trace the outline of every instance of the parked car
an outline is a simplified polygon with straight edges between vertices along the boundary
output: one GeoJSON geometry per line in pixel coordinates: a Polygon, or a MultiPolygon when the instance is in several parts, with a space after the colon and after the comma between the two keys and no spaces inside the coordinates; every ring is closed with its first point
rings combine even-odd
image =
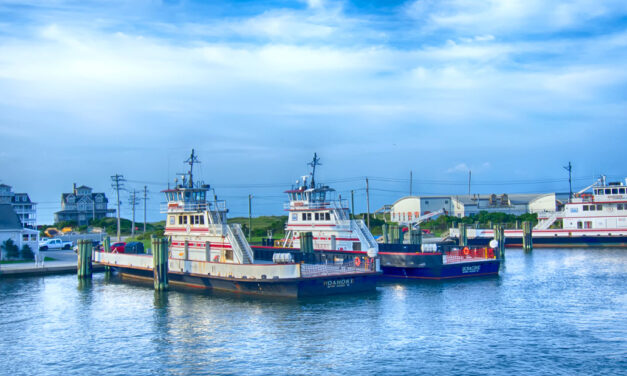
{"type": "Polygon", "coordinates": [[[145,253],[144,248],[144,246],[142,242],[130,242],[126,244],[124,253],[131,254],[143,254],[145,253]]]}
{"type": "Polygon", "coordinates": [[[125,253],[125,250],[126,242],[116,242],[111,245],[111,252],[120,253],[125,253]]]}
{"type": "MultiPolygon", "coordinates": [[[[93,240],[92,243],[93,248],[97,251],[101,251],[102,250],[102,246],[99,240],[93,240]]],[[[77,244],[73,246],[73,249],[76,254],[78,251],[78,244],[77,244]]]]}
{"type": "Polygon", "coordinates": [[[52,238],[54,239],[49,239],[44,241],[40,241],[39,246],[39,250],[44,251],[50,249],[66,249],[68,250],[72,248],[73,243],[71,242],[65,242],[63,241],[59,238],[52,238]]]}

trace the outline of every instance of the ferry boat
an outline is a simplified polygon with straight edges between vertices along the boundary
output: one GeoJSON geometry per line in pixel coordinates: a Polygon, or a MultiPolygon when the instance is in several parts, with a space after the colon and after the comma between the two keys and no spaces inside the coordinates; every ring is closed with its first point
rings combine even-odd
{"type": "MultiPolygon", "coordinates": [[[[578,192],[566,203],[561,211],[542,213],[538,215],[539,222],[532,230],[533,247],[627,247],[627,178],[624,182],[606,182],[607,177],[603,176],[591,185],[578,192]],[[550,228],[557,223],[561,222],[560,228],[550,228]]],[[[480,246],[486,244],[493,236],[493,231],[489,229],[467,229],[467,236],[469,244],[480,246]]],[[[506,238],[505,245],[509,247],[522,247],[522,229],[505,229],[506,238]]],[[[459,229],[450,229],[451,238],[459,238],[459,229]]]]}
{"type": "Polygon", "coordinates": [[[302,177],[292,189],[285,191],[289,200],[284,207],[288,214],[288,220],[285,228],[286,236],[277,244],[252,246],[256,256],[269,260],[275,252],[290,253],[299,257],[302,236],[309,233],[313,238],[313,254],[319,259],[348,261],[352,259],[357,263],[368,257],[368,252],[378,254],[381,261],[381,268],[384,277],[428,279],[440,279],[492,275],[498,274],[501,259],[494,248],[484,247],[478,249],[460,248],[450,243],[444,244],[384,244],[377,242],[363,220],[351,218],[347,200],[336,197],[335,190],[326,185],[315,183],[315,170],[320,161],[315,153],[313,160],[309,165],[313,168],[311,174],[302,177]]]}
{"type": "MultiPolygon", "coordinates": [[[[177,183],[173,189],[164,190],[166,202],[162,209],[166,216],[166,226],[164,234],[169,240],[168,278],[170,284],[189,287],[247,294],[290,297],[314,296],[367,291],[375,291],[377,278],[380,274],[378,261],[373,254],[366,263],[343,262],[339,263],[296,263],[289,254],[275,254],[271,261],[256,260],[253,251],[246,239],[239,224],[228,224],[226,204],[214,195],[212,200],[208,195],[211,186],[193,182],[193,165],[199,162],[193,151],[187,162],[190,167],[187,178],[184,174],[181,185],[177,183]]],[[[95,252],[94,261],[115,268],[122,276],[153,281],[153,264],[152,255],[111,253],[95,252]]]]}

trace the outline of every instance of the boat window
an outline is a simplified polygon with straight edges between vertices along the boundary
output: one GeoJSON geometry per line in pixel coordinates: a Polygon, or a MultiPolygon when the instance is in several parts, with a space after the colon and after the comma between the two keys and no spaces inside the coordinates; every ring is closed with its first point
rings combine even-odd
{"type": "Polygon", "coordinates": [[[588,221],[584,222],[584,228],[589,229],[593,228],[592,227],[592,223],[591,221],[588,221]]]}
{"type": "Polygon", "coordinates": [[[204,215],[200,216],[200,224],[203,225],[204,225],[205,221],[204,220],[204,215]]]}
{"type": "Polygon", "coordinates": [[[170,225],[174,225],[175,223],[175,217],[173,216],[169,216],[169,221],[170,225]]]}
{"type": "Polygon", "coordinates": [[[302,213],[302,219],[304,222],[307,218],[306,217],[306,213],[302,213]]]}
{"type": "Polygon", "coordinates": [[[183,216],[183,224],[187,224],[188,222],[188,218],[187,216],[183,216]]]}
{"type": "Polygon", "coordinates": [[[578,229],[582,229],[583,227],[583,223],[580,221],[577,222],[577,227],[578,229]]]}
{"type": "Polygon", "coordinates": [[[618,189],[617,188],[613,188],[612,190],[612,194],[618,194],[618,189]]]}
{"type": "Polygon", "coordinates": [[[619,191],[620,194],[625,194],[625,188],[620,188],[619,191]]]}
{"type": "Polygon", "coordinates": [[[605,189],[605,194],[611,194],[611,189],[605,189]]]}
{"type": "Polygon", "coordinates": [[[325,218],[326,220],[330,220],[330,213],[326,212],[328,213],[325,213],[325,218]]]}
{"type": "Polygon", "coordinates": [[[292,221],[297,221],[298,216],[297,213],[293,213],[292,216],[292,221]]]}
{"type": "Polygon", "coordinates": [[[311,213],[307,213],[307,220],[311,220],[312,218],[312,217],[311,213]]]}
{"type": "Polygon", "coordinates": [[[178,224],[180,225],[184,223],[181,221],[183,221],[182,217],[184,216],[179,216],[178,219],[178,224]]]}
{"type": "Polygon", "coordinates": [[[583,205],[583,211],[588,211],[589,208],[588,205],[583,205]]]}
{"type": "Polygon", "coordinates": [[[316,221],[320,220],[319,215],[319,213],[315,213],[315,219],[316,221]]]}
{"type": "Polygon", "coordinates": [[[602,208],[602,205],[598,204],[600,205],[596,205],[596,210],[598,211],[602,210],[603,206],[602,208]]]}
{"type": "Polygon", "coordinates": [[[623,210],[623,204],[618,204],[617,206],[617,210],[623,210]]]}

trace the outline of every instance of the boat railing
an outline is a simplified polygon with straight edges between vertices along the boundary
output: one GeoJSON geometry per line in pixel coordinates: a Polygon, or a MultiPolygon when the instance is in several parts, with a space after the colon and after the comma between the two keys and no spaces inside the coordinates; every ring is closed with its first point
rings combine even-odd
{"type": "Polygon", "coordinates": [[[170,201],[172,202],[161,203],[160,208],[161,213],[176,212],[204,211],[215,211],[222,212],[227,210],[225,201],[196,202],[182,202],[170,201]]]}
{"type": "Polygon", "coordinates": [[[301,264],[301,277],[313,277],[337,275],[362,273],[367,272],[374,272],[376,268],[374,259],[360,260],[358,264],[353,260],[349,260],[336,263],[306,264],[308,263],[301,264]]]}
{"type": "Polygon", "coordinates": [[[488,247],[480,248],[476,248],[465,247],[461,248],[457,248],[444,252],[444,264],[466,263],[469,262],[483,261],[497,258],[496,257],[496,253],[494,249],[488,247]]]}

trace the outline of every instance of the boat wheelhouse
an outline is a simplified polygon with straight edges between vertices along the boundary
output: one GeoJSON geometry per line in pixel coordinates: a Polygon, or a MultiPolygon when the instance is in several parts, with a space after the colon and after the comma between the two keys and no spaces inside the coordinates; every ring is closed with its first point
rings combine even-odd
{"type": "MultiPolygon", "coordinates": [[[[377,262],[370,262],[363,265],[350,263],[326,264],[297,263],[287,254],[277,254],[272,262],[255,260],[254,254],[239,224],[227,222],[227,212],[226,203],[217,199],[216,195],[208,196],[211,189],[209,185],[193,182],[193,164],[199,163],[193,151],[187,162],[190,166],[188,176],[182,176],[182,183],[176,182],[175,187],[163,191],[167,202],[161,208],[167,217],[164,235],[169,239],[168,276],[171,284],[184,286],[258,295],[295,297],[371,291],[375,289],[378,274],[377,262]]],[[[94,261],[114,267],[124,276],[153,280],[153,264],[152,255],[137,255],[96,252],[94,261]]]]}

